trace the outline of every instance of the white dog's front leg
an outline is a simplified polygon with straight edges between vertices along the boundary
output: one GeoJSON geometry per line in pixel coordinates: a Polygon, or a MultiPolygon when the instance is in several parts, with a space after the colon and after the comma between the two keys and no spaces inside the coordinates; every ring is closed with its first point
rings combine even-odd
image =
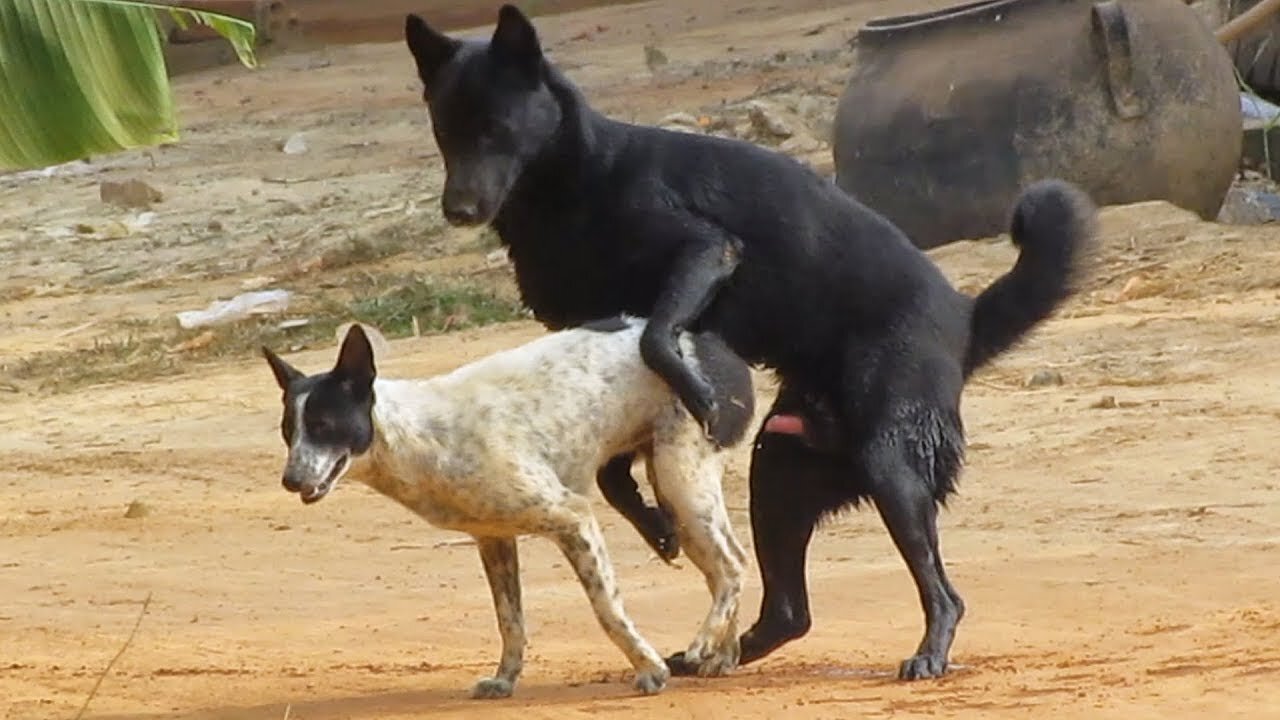
{"type": "Polygon", "coordinates": [[[619,593],[613,568],[609,560],[600,529],[593,516],[586,514],[578,519],[577,526],[554,535],[555,541],[574,568],[588,596],[600,624],[608,636],[626,656],[636,670],[635,687],[647,696],[662,691],[671,673],[662,657],[639,633],[626,613],[619,593]]]}
{"type": "Polygon", "coordinates": [[[523,619],[517,543],[516,538],[476,538],[481,558],[493,597],[502,644],[501,658],[494,677],[480,680],[473,688],[472,697],[479,699],[510,698],[523,665],[523,653],[526,641],[523,619]]]}

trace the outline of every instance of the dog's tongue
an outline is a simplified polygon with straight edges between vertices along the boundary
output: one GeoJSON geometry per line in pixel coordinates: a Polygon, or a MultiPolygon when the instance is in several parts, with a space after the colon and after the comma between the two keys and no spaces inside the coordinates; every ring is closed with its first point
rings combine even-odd
{"type": "Polygon", "coordinates": [[[766,421],[764,427],[765,432],[794,435],[804,435],[804,420],[800,416],[783,414],[776,414],[769,417],[766,421]]]}

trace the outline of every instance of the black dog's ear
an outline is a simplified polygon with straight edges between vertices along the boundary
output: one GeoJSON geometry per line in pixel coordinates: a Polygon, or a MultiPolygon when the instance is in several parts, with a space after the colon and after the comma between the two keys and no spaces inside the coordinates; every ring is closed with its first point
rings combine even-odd
{"type": "Polygon", "coordinates": [[[460,41],[449,37],[431,28],[422,18],[415,14],[407,14],[405,25],[405,36],[406,42],[415,60],[420,78],[425,85],[429,85],[440,68],[450,61],[461,45],[460,41]]]}
{"type": "Polygon", "coordinates": [[[373,352],[370,342],[362,326],[357,323],[349,328],[342,344],[333,374],[352,384],[352,388],[364,391],[371,387],[376,375],[373,352]]]}
{"type": "Polygon", "coordinates": [[[298,370],[279,357],[264,345],[261,349],[263,355],[270,367],[281,390],[286,390],[293,381],[305,378],[305,374],[298,370]]]}
{"type": "Polygon", "coordinates": [[[533,74],[539,70],[542,57],[542,51],[537,33],[530,20],[515,5],[505,4],[500,9],[497,23],[489,46],[490,52],[502,60],[514,63],[533,74]]]}

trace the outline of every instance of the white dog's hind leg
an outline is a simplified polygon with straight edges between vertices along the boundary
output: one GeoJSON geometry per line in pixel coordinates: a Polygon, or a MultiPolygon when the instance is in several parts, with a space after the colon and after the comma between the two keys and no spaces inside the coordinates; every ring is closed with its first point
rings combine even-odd
{"type": "Polygon", "coordinates": [[[714,451],[690,421],[670,427],[672,431],[656,438],[649,476],[656,493],[673,514],[680,542],[690,560],[704,575],[712,600],[707,616],[687,651],[673,659],[673,667],[678,674],[695,673],[701,676],[717,676],[727,674],[737,666],[740,654],[737,627],[737,618],[747,555],[733,531],[723,497],[722,481],[725,455],[714,451]]]}
{"type": "Polygon", "coordinates": [[[656,694],[662,690],[670,676],[670,672],[663,658],[639,633],[626,613],[598,524],[583,501],[584,510],[576,519],[575,525],[555,533],[553,538],[573,567],[589,598],[598,621],[610,639],[626,656],[636,670],[635,687],[645,694],[656,694]]]}
{"type": "Polygon", "coordinates": [[[510,697],[523,666],[523,655],[526,639],[523,619],[517,543],[515,538],[475,538],[493,598],[502,645],[501,657],[495,676],[478,681],[472,691],[472,698],[487,699],[510,697]]]}

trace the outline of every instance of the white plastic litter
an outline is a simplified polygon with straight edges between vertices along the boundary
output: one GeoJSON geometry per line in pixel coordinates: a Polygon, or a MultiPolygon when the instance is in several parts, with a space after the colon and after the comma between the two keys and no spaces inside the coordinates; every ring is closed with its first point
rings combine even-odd
{"type": "Polygon", "coordinates": [[[308,152],[308,145],[302,133],[295,133],[288,138],[282,146],[281,149],[285,154],[294,155],[302,154],[308,152]]]}
{"type": "Polygon", "coordinates": [[[227,301],[214,301],[206,309],[178,312],[177,317],[180,326],[187,329],[228,323],[244,319],[252,315],[278,313],[287,309],[291,294],[286,290],[275,289],[242,293],[227,301]]]}

